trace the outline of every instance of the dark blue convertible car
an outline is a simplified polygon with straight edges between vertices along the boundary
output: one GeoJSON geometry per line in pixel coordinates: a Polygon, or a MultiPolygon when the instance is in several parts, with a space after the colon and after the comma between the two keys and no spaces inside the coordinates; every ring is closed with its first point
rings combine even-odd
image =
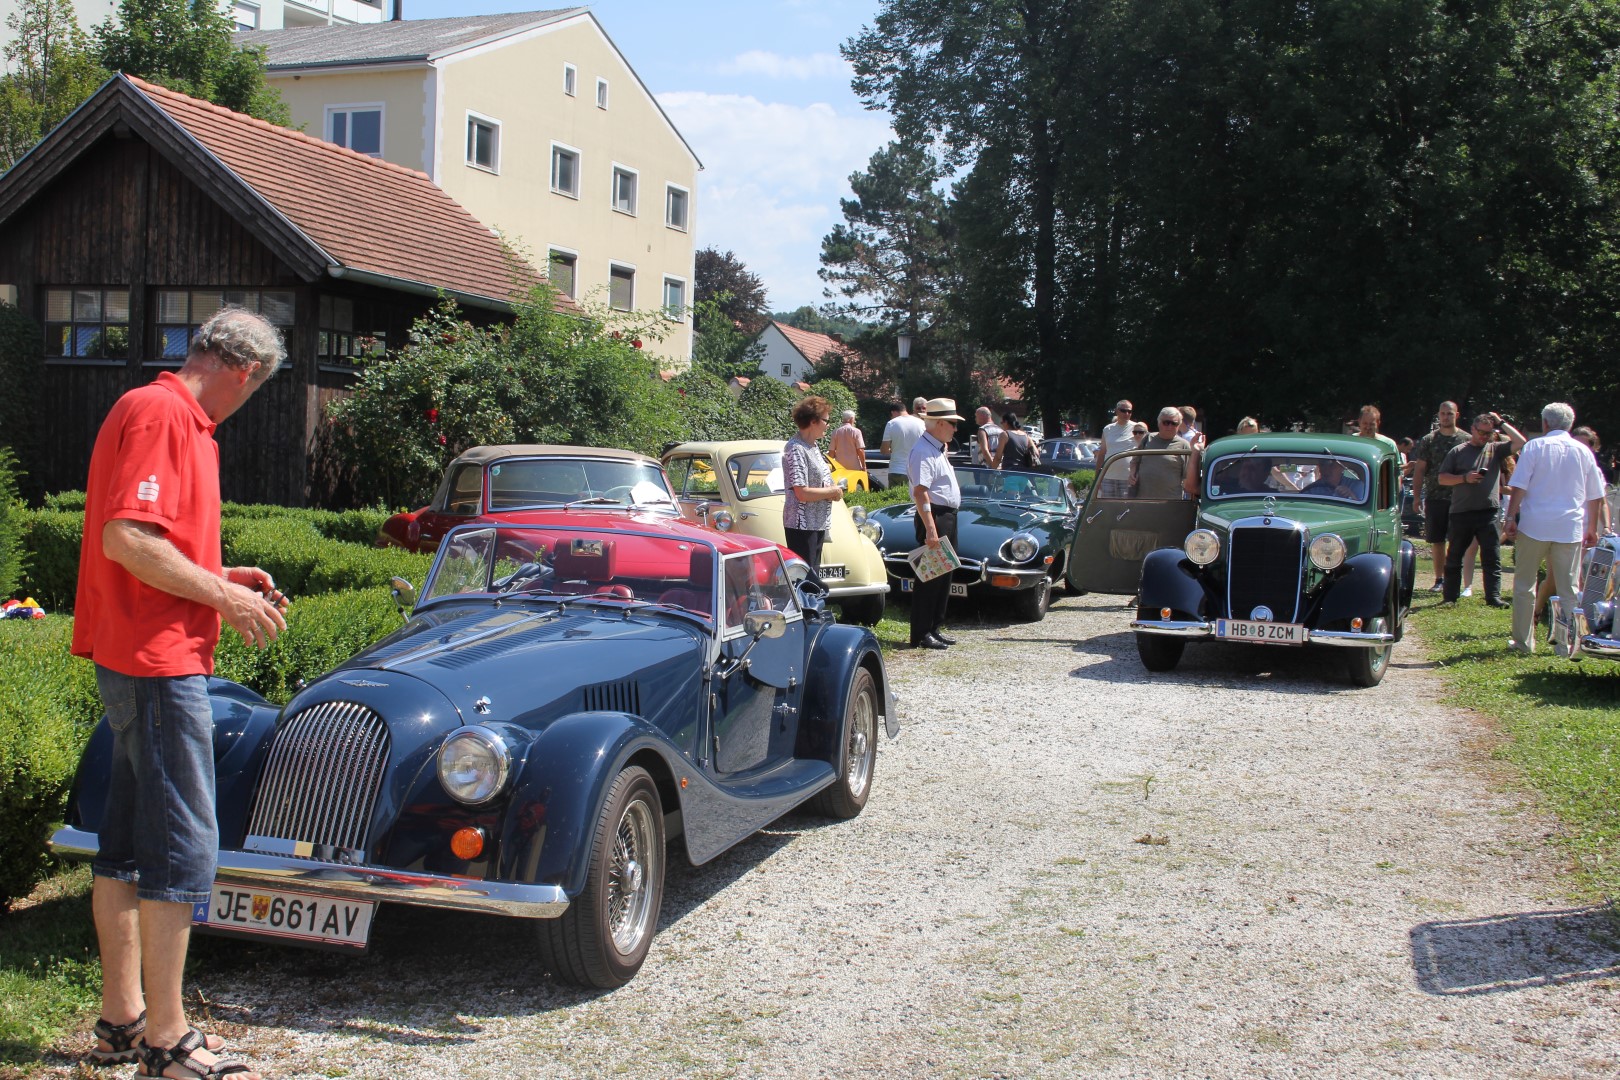
{"type": "MultiPolygon", "coordinates": [[[[449,534],[404,627],[303,689],[281,710],[235,683],[212,680],[221,850],[212,902],[197,906],[199,929],[363,950],[378,901],[535,918],[542,961],[560,980],[602,988],[620,986],[638,972],[659,919],[667,849],[701,865],[801,803],[834,818],[854,818],[870,797],[879,729],[898,735],[895,704],[877,642],[869,631],[823,615],[821,590],[778,545],[649,516],[633,521],[586,511],[568,525],[463,526],[449,534]]],[[[103,722],[81,760],[66,826],[52,840],[59,854],[90,857],[102,822],[111,735],[103,722]]]]}

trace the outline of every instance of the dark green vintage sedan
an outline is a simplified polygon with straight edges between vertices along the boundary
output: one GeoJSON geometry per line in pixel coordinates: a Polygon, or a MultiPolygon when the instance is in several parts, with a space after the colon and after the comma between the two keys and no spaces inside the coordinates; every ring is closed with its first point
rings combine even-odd
{"type": "Polygon", "coordinates": [[[1225,437],[1211,444],[1203,455],[1195,500],[1182,497],[1177,487],[1192,466],[1190,457],[1170,451],[1133,452],[1109,458],[1084,508],[1069,560],[1069,581],[1076,589],[1136,593],[1137,617],[1132,624],[1141,661],[1152,672],[1174,669],[1189,639],[1282,646],[1329,646],[1346,651],[1351,681],[1366,687],[1381,681],[1395,642],[1401,638],[1413,588],[1415,552],[1400,528],[1399,455],[1383,443],[1352,436],[1290,432],[1225,437]]]}
{"type": "MultiPolygon", "coordinates": [[[[1078,504],[1072,487],[1061,477],[1019,471],[961,467],[955,470],[962,494],[956,547],[963,566],[953,572],[951,596],[974,598],[998,596],[1011,600],[1016,615],[1027,622],[1044,619],[1055,583],[1061,581],[1078,504]]],[[[878,542],[887,571],[901,592],[909,592],[915,584],[915,571],[905,556],[917,546],[914,504],[907,502],[875,510],[868,519],[882,531],[878,542]]]]}

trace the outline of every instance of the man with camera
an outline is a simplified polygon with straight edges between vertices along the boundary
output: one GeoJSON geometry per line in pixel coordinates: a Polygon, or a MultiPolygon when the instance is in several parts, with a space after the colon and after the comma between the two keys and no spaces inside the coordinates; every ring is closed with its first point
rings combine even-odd
{"type": "Polygon", "coordinates": [[[1459,597],[1463,558],[1471,542],[1477,538],[1483,570],[1486,607],[1503,608],[1510,606],[1501,596],[1500,541],[1496,521],[1500,505],[1499,487],[1503,463],[1526,443],[1523,435],[1495,412],[1478,414],[1472,422],[1470,438],[1452,449],[1441,463],[1437,483],[1451,491],[1446,564],[1443,581],[1443,603],[1454,603],[1459,597]]]}

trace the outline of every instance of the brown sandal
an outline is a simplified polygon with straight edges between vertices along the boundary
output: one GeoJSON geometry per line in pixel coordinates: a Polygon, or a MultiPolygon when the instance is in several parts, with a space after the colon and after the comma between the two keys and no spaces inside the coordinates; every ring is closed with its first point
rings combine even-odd
{"type": "Polygon", "coordinates": [[[192,1028],[172,1047],[166,1048],[153,1047],[142,1041],[139,1052],[141,1062],[135,1077],[164,1078],[168,1067],[175,1065],[187,1070],[198,1080],[220,1080],[233,1075],[252,1073],[252,1069],[242,1062],[222,1059],[211,1065],[206,1065],[194,1056],[197,1050],[207,1050],[205,1035],[192,1028]]]}

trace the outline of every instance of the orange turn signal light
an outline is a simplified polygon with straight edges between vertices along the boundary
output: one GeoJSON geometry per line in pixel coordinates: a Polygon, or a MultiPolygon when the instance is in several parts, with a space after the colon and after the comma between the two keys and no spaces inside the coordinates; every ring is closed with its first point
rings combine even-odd
{"type": "Polygon", "coordinates": [[[1160,609],[1160,617],[1162,621],[1169,621],[1173,613],[1172,609],[1168,607],[1164,607],[1160,609]]]}
{"type": "Polygon", "coordinates": [[[1019,585],[1020,581],[1018,577],[1014,575],[1002,575],[991,575],[990,581],[993,585],[1006,588],[1015,588],[1019,585]]]}
{"type": "Polygon", "coordinates": [[[1352,631],[1357,632],[1361,631],[1363,624],[1363,620],[1358,617],[1352,619],[1350,625],[1352,631]]]}
{"type": "Polygon", "coordinates": [[[466,827],[457,830],[451,837],[451,850],[457,858],[468,861],[475,859],[483,853],[485,837],[482,828],[466,827]]]}

